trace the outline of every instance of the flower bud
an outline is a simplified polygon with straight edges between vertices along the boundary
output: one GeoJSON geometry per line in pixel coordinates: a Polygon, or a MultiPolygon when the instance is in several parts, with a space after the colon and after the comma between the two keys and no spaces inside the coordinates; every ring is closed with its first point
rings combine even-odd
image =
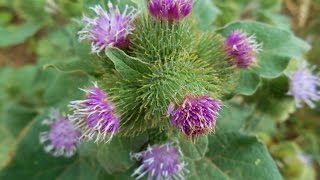
{"type": "Polygon", "coordinates": [[[92,83],[95,85],[82,91],[86,91],[86,98],[83,100],[78,100],[70,102],[68,106],[73,112],[68,118],[75,123],[77,127],[82,130],[83,133],[81,139],[90,140],[96,137],[95,142],[99,142],[105,140],[106,136],[110,135],[108,142],[114,134],[118,132],[120,119],[114,112],[114,108],[112,103],[107,100],[108,96],[103,90],[98,87],[97,83],[92,83]]]}
{"type": "Polygon", "coordinates": [[[74,122],[69,121],[67,117],[56,110],[52,110],[50,113],[49,118],[44,120],[42,124],[48,125],[50,126],[50,130],[46,132],[41,132],[40,135],[40,142],[41,144],[45,144],[45,151],[51,153],[55,156],[60,156],[71,157],[75,152],[79,143],[79,138],[81,134],[79,130],[76,129],[74,124],[72,123],[74,122]]]}
{"type": "Polygon", "coordinates": [[[121,13],[118,7],[116,7],[110,2],[108,4],[110,10],[107,11],[103,9],[99,4],[91,8],[98,16],[91,18],[84,16],[82,20],[85,26],[82,30],[78,32],[80,41],[87,40],[91,42],[92,48],[92,53],[98,53],[104,49],[109,46],[120,47],[118,48],[130,46],[130,42],[128,36],[135,28],[133,22],[136,17],[138,13],[135,8],[126,6],[124,11],[121,13]]]}
{"type": "Polygon", "coordinates": [[[193,5],[193,1],[191,0],[149,0],[148,3],[148,8],[151,15],[156,18],[161,20],[173,22],[174,21],[179,21],[185,17],[189,14],[191,10],[193,5]]]}
{"type": "Polygon", "coordinates": [[[167,179],[184,179],[184,173],[188,172],[185,168],[185,163],[180,160],[180,156],[181,154],[178,148],[174,147],[172,143],[168,143],[160,146],[159,145],[155,145],[151,147],[149,146],[147,150],[145,151],[134,154],[133,155],[134,158],[143,162],[134,172],[131,176],[137,176],[136,179],[141,179],[144,175],[148,174],[149,179],[160,179],[158,180],[167,179]]]}
{"type": "Polygon", "coordinates": [[[174,126],[180,129],[183,133],[189,137],[194,138],[200,135],[211,132],[215,129],[216,119],[223,103],[219,100],[214,99],[208,96],[203,96],[197,97],[191,96],[187,96],[182,104],[176,109],[171,113],[171,121],[174,126]]]}
{"type": "Polygon", "coordinates": [[[235,30],[228,35],[225,41],[225,47],[228,54],[233,60],[235,65],[239,68],[247,68],[255,64],[256,64],[257,56],[258,52],[261,51],[261,44],[256,43],[256,38],[254,35],[248,36],[247,33],[241,30],[235,30]]]}

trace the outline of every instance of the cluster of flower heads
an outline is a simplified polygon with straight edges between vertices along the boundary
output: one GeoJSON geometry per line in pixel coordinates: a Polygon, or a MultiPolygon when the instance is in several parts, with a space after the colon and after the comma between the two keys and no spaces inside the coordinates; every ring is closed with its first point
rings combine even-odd
{"type": "Polygon", "coordinates": [[[306,103],[308,105],[312,108],[316,107],[315,106],[314,101],[316,101],[320,100],[320,77],[317,75],[313,74],[314,67],[310,71],[307,67],[307,65],[303,65],[300,67],[294,72],[290,75],[289,74],[290,84],[288,94],[293,96],[297,107],[299,108],[302,107],[302,103],[306,103]]]}
{"type": "MultiPolygon", "coordinates": [[[[85,16],[83,17],[82,22],[86,25],[82,30],[78,32],[80,42],[84,40],[91,42],[92,52],[95,53],[99,53],[106,48],[111,46],[115,47],[124,48],[130,46],[130,39],[129,35],[135,30],[135,26],[134,21],[139,14],[139,11],[133,7],[126,6],[124,10],[121,12],[118,7],[109,2],[108,5],[108,10],[103,9],[99,4],[91,8],[96,14],[96,17],[92,18],[85,16]]],[[[192,8],[193,4],[193,0],[148,0],[148,8],[150,15],[160,20],[172,22],[181,20],[189,14],[192,8]]]]}
{"type": "MultiPolygon", "coordinates": [[[[45,151],[53,153],[54,156],[62,156],[71,157],[75,152],[77,147],[82,140],[95,140],[95,142],[108,141],[119,131],[120,122],[120,118],[115,112],[115,108],[112,102],[108,100],[108,94],[101,89],[96,82],[92,86],[86,89],[82,89],[86,94],[85,99],[72,101],[68,106],[73,113],[66,116],[57,111],[52,111],[48,119],[44,120],[43,123],[50,126],[49,131],[40,133],[40,142],[45,144],[45,151]]],[[[109,2],[108,5],[108,10],[104,10],[101,6],[97,5],[92,8],[96,14],[96,17],[92,18],[84,16],[82,21],[86,24],[83,30],[78,32],[80,40],[89,40],[92,44],[92,52],[98,53],[110,46],[122,48],[130,45],[129,35],[132,34],[135,28],[134,21],[138,14],[137,10],[127,5],[122,13],[118,7],[109,2]]],[[[189,95],[184,98],[182,103],[177,105],[169,104],[168,111],[172,125],[177,128],[188,137],[193,139],[201,135],[214,131],[216,124],[216,120],[223,105],[222,101],[213,98],[209,96],[201,96],[189,95]]],[[[184,179],[184,175],[187,171],[185,167],[185,163],[181,160],[181,153],[178,147],[174,146],[172,142],[167,144],[150,146],[144,151],[131,155],[137,160],[141,161],[141,165],[136,169],[132,175],[138,179],[142,178],[147,175],[149,179],[184,179]]],[[[261,49],[261,44],[258,44],[254,35],[249,36],[247,33],[241,30],[235,30],[228,35],[225,41],[225,50],[232,59],[237,68],[248,68],[256,63],[258,54],[261,49]]],[[[314,101],[320,100],[320,94],[319,87],[320,85],[319,76],[315,75],[304,66],[290,75],[290,88],[288,94],[293,95],[298,107],[300,107],[302,102],[307,103],[310,107],[314,107],[314,101]]],[[[151,16],[160,21],[176,22],[181,20],[189,14],[193,5],[193,0],[148,0],[147,6],[151,16]]]]}
{"type": "Polygon", "coordinates": [[[141,152],[133,154],[132,155],[134,159],[141,161],[142,164],[136,169],[132,175],[137,179],[141,178],[148,174],[148,179],[155,179],[159,180],[166,179],[184,179],[184,174],[189,171],[185,168],[186,164],[180,159],[181,154],[180,150],[171,143],[168,143],[163,145],[159,145],[149,146],[146,151],[141,152]]]}
{"type": "Polygon", "coordinates": [[[257,56],[258,52],[261,51],[261,44],[257,43],[256,38],[254,35],[248,36],[248,34],[242,30],[235,30],[228,34],[228,35],[225,41],[225,48],[227,53],[233,60],[235,65],[239,68],[247,68],[251,66],[256,64],[257,56]]]}
{"type": "Polygon", "coordinates": [[[107,100],[108,96],[103,90],[98,87],[97,83],[93,83],[93,86],[87,89],[83,89],[86,93],[86,98],[82,100],[70,101],[69,107],[73,113],[66,116],[55,110],[51,112],[48,119],[43,120],[43,124],[50,125],[50,131],[40,133],[40,143],[45,144],[45,152],[52,152],[54,156],[64,156],[69,157],[73,155],[79,143],[85,140],[91,140],[95,138],[95,142],[100,142],[106,140],[109,135],[107,142],[111,139],[114,134],[118,132],[120,119],[114,112],[113,104],[107,100]]]}
{"type": "Polygon", "coordinates": [[[220,100],[214,99],[208,96],[186,96],[183,103],[175,110],[174,107],[171,103],[168,108],[168,112],[171,117],[172,124],[180,129],[183,133],[189,137],[194,138],[200,135],[212,132],[214,130],[216,123],[216,119],[221,108],[223,104],[220,100]]]}
{"type": "Polygon", "coordinates": [[[60,156],[71,157],[75,152],[79,143],[78,139],[81,135],[81,131],[77,130],[73,122],[69,121],[67,116],[64,115],[57,110],[51,110],[48,119],[43,120],[41,124],[47,125],[51,126],[50,127],[49,131],[43,132],[40,133],[40,143],[44,144],[45,146],[45,151],[51,153],[55,156],[60,156]]]}
{"type": "MultiPolygon", "coordinates": [[[[289,75],[289,82],[290,86],[289,88],[288,95],[292,95],[295,101],[296,107],[301,108],[304,102],[310,107],[313,108],[315,107],[315,101],[320,101],[320,76],[313,73],[315,66],[310,70],[305,63],[289,75]]],[[[235,65],[239,68],[247,68],[252,66],[256,64],[258,54],[261,49],[262,45],[257,43],[255,35],[248,36],[248,34],[242,30],[236,30],[229,33],[225,41],[225,48],[228,55],[232,58],[235,65]]]]}

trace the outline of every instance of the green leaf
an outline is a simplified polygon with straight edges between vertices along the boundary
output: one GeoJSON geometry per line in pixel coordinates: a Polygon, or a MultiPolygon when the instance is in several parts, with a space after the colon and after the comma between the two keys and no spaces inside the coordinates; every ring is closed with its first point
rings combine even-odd
{"type": "Polygon", "coordinates": [[[48,105],[51,106],[63,106],[69,103],[70,100],[74,100],[75,98],[79,98],[84,93],[78,88],[82,88],[85,87],[83,86],[88,84],[89,77],[84,73],[80,72],[76,72],[76,73],[69,74],[65,73],[58,73],[56,79],[52,81],[52,83],[48,86],[47,90],[44,95],[45,100],[46,100],[48,105]]]}
{"type": "Polygon", "coordinates": [[[15,102],[11,102],[4,107],[3,121],[3,125],[8,129],[13,136],[17,137],[23,128],[34,119],[36,115],[38,115],[36,111],[31,107],[27,107],[20,104],[14,103],[15,102]]]}
{"type": "Polygon", "coordinates": [[[93,180],[113,179],[111,175],[107,174],[98,164],[93,163],[87,159],[83,159],[79,158],[80,159],[76,160],[66,168],[65,168],[63,172],[60,173],[56,179],[61,180],[79,179],[80,180],[93,180]]]}
{"type": "Polygon", "coordinates": [[[126,79],[135,79],[140,77],[146,72],[150,72],[149,64],[142,61],[136,58],[131,57],[127,55],[121,50],[117,48],[110,47],[106,49],[106,54],[110,60],[114,63],[116,70],[126,79]]]}
{"type": "Polygon", "coordinates": [[[239,82],[236,88],[234,93],[237,94],[247,95],[248,96],[254,94],[256,90],[257,90],[260,83],[260,77],[255,73],[249,70],[242,70],[240,73],[240,77],[239,82]]]}
{"type": "Polygon", "coordinates": [[[97,152],[96,157],[101,166],[110,174],[112,174],[116,172],[122,172],[127,170],[134,165],[134,161],[131,160],[130,153],[133,152],[140,150],[141,146],[145,144],[147,140],[147,137],[143,136],[139,136],[137,137],[132,138],[122,137],[114,137],[111,141],[110,143],[104,144],[99,146],[97,152]]]}
{"type": "Polygon", "coordinates": [[[270,135],[274,135],[277,131],[276,127],[276,123],[273,117],[272,117],[268,114],[261,113],[257,112],[254,113],[246,123],[245,130],[247,132],[251,133],[260,134],[260,135],[264,133],[270,135]]]}
{"type": "Polygon", "coordinates": [[[0,25],[4,25],[10,23],[11,19],[12,21],[13,16],[11,12],[9,11],[2,10],[0,13],[0,25]]]}
{"type": "Polygon", "coordinates": [[[74,59],[80,59],[84,61],[89,61],[94,57],[90,52],[91,50],[90,43],[80,42],[78,40],[77,32],[79,29],[79,25],[76,23],[70,23],[65,25],[50,29],[45,36],[41,37],[37,44],[37,54],[39,58],[37,64],[43,65],[51,63],[64,62],[68,61],[69,59],[73,60],[74,59]]]}
{"type": "Polygon", "coordinates": [[[9,158],[11,150],[12,150],[15,144],[15,140],[16,140],[9,130],[5,127],[1,121],[0,124],[0,169],[6,164],[6,160],[9,158]]]}
{"type": "Polygon", "coordinates": [[[36,0],[38,1],[30,0],[12,0],[13,2],[13,7],[16,12],[25,19],[29,20],[33,20],[39,22],[43,22],[46,20],[48,20],[49,15],[50,14],[45,11],[46,2],[47,4],[46,0],[36,0]]]}
{"type": "Polygon", "coordinates": [[[263,9],[258,11],[258,17],[259,21],[262,21],[280,28],[285,30],[289,30],[291,29],[290,24],[290,20],[287,16],[279,14],[280,13],[274,13],[273,11],[263,10],[263,9]]]}
{"type": "Polygon", "coordinates": [[[248,22],[242,21],[238,22],[232,23],[223,28],[218,31],[226,36],[232,31],[237,29],[241,29],[245,31],[249,34],[254,34],[257,38],[258,43],[262,43],[262,47],[263,51],[259,55],[258,62],[258,66],[253,70],[262,76],[266,77],[273,78],[278,76],[284,71],[288,64],[290,59],[294,58],[299,59],[303,58],[305,52],[311,48],[307,43],[293,35],[291,32],[265,24],[256,22],[248,22]]]}
{"type": "Polygon", "coordinates": [[[195,2],[193,10],[194,12],[194,14],[197,20],[197,24],[200,30],[207,30],[211,28],[213,25],[214,20],[215,20],[220,13],[221,13],[219,9],[215,6],[213,1],[211,0],[199,0],[195,2]]]}
{"type": "Polygon", "coordinates": [[[220,114],[219,118],[217,120],[217,127],[216,131],[219,132],[233,131],[237,131],[241,128],[245,121],[253,112],[253,107],[246,105],[241,105],[237,103],[231,102],[226,102],[221,111],[220,114]]]}
{"type": "Polygon", "coordinates": [[[30,99],[25,98],[32,95],[32,93],[34,85],[34,81],[36,78],[38,74],[37,74],[39,70],[37,67],[30,65],[17,69],[7,67],[5,70],[1,80],[0,87],[11,99],[12,100],[14,99],[18,101],[22,101],[25,102],[30,99]]]}
{"type": "Polygon", "coordinates": [[[5,27],[0,27],[0,39],[1,39],[0,43],[0,47],[12,46],[23,42],[28,38],[32,36],[40,29],[41,25],[39,22],[33,22],[29,21],[21,25],[12,25],[5,27]]]}
{"type": "Polygon", "coordinates": [[[186,137],[180,137],[179,145],[184,156],[194,160],[199,160],[204,157],[205,154],[208,150],[208,137],[206,136],[202,136],[200,137],[194,142],[193,142],[189,139],[184,138],[186,137]]]}
{"type": "Polygon", "coordinates": [[[289,88],[289,81],[287,76],[283,75],[273,79],[262,79],[262,85],[258,89],[254,95],[250,97],[246,97],[246,100],[250,102],[255,103],[255,109],[263,114],[269,115],[271,119],[281,122],[288,119],[289,115],[295,111],[295,105],[294,101],[291,97],[287,95],[289,88]]]}
{"type": "Polygon", "coordinates": [[[259,57],[259,64],[257,68],[254,68],[255,71],[259,74],[263,76],[263,77],[274,78],[280,75],[285,70],[288,65],[291,58],[293,58],[293,56],[285,56],[279,55],[273,52],[263,52],[265,53],[261,53],[259,57]],[[277,62],[275,61],[276,59],[277,61],[277,62]]]}
{"type": "Polygon", "coordinates": [[[103,74],[104,74],[105,70],[108,69],[109,69],[110,71],[111,67],[107,67],[102,60],[98,59],[85,59],[74,58],[70,59],[63,59],[66,61],[59,61],[54,63],[46,64],[43,67],[43,69],[51,68],[56,68],[56,69],[65,73],[72,73],[81,72],[89,74],[87,75],[99,76],[103,74]]]}
{"type": "Polygon", "coordinates": [[[188,174],[188,179],[193,180],[212,179],[217,179],[221,180],[228,179],[233,179],[230,177],[218,167],[209,159],[207,158],[205,158],[198,161],[188,161],[187,160],[188,164],[187,168],[192,171],[188,174]]]}
{"type": "Polygon", "coordinates": [[[142,12],[146,10],[147,8],[146,1],[144,0],[131,0],[132,2],[136,4],[137,8],[138,9],[142,11],[142,12]]]}
{"type": "Polygon", "coordinates": [[[58,2],[57,1],[58,7],[58,13],[60,13],[66,18],[77,16],[81,16],[81,12],[82,13],[85,6],[83,1],[76,0],[78,1],[63,0],[58,2]]]}
{"type": "Polygon", "coordinates": [[[20,136],[16,149],[13,153],[11,158],[7,160],[7,164],[5,168],[2,169],[0,173],[0,177],[4,179],[53,179],[66,168],[75,160],[75,157],[70,159],[60,158],[56,158],[44,152],[43,146],[39,142],[39,133],[45,130],[41,123],[44,118],[48,115],[45,113],[41,116],[40,116],[29,125],[20,136]]]}
{"type": "Polygon", "coordinates": [[[219,179],[256,180],[256,179],[267,180],[271,179],[275,180],[282,179],[280,174],[275,164],[264,145],[258,141],[257,137],[245,135],[240,133],[217,133],[209,137],[209,151],[206,155],[206,157],[198,161],[188,161],[188,169],[191,171],[188,179],[219,179]]]}
{"type": "Polygon", "coordinates": [[[126,171],[133,166],[134,162],[130,157],[130,153],[140,151],[144,145],[146,145],[148,138],[145,133],[142,135],[130,138],[126,137],[118,137],[120,136],[113,137],[110,143],[103,144],[99,144],[92,142],[94,141],[85,142],[80,146],[79,150],[79,154],[81,158],[85,158],[89,159],[98,165],[106,172],[110,174],[115,174],[126,171]]]}

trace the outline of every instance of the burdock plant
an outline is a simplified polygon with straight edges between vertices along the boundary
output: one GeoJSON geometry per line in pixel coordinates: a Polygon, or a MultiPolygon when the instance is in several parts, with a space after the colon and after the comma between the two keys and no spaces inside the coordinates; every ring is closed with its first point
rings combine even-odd
{"type": "MultiPolygon", "coordinates": [[[[44,67],[56,67],[60,74],[44,86],[34,86],[36,90],[17,98],[19,102],[35,107],[31,114],[41,113],[40,117],[18,133],[11,135],[19,137],[17,149],[11,154],[18,154],[7,161],[7,171],[23,167],[23,171],[16,173],[25,175],[27,179],[70,179],[74,178],[87,179],[205,179],[281,179],[281,175],[267,149],[254,134],[267,131],[274,133],[275,124],[286,120],[294,110],[295,106],[301,107],[304,103],[315,108],[319,99],[319,77],[314,69],[295,66],[309,46],[286,30],[261,23],[243,21],[227,24],[223,27],[218,27],[214,20],[217,12],[211,0],[140,0],[102,1],[96,2],[92,1],[71,1],[82,7],[83,15],[73,19],[72,23],[47,40],[41,41],[46,46],[52,40],[55,47],[60,41],[70,43],[66,54],[55,53],[52,49],[50,56],[40,57],[40,64],[58,54],[60,60],[44,67]],[[45,105],[59,109],[50,115],[46,114],[45,105]],[[71,40],[55,40],[64,33],[75,38],[71,40]],[[29,101],[24,99],[34,94],[38,96],[29,101]],[[33,155],[23,154],[25,149],[33,155]],[[32,173],[39,169],[44,172],[32,173]],[[27,159],[32,163],[26,164],[27,159]]],[[[37,82],[51,77],[51,70],[45,77],[39,76],[32,82],[37,82]]],[[[58,1],[58,7],[72,2],[66,1],[58,1]]],[[[27,111],[19,106],[13,107],[14,111],[27,111]]],[[[39,56],[47,51],[39,47],[39,56]]],[[[8,91],[15,88],[8,82],[8,91]]],[[[22,179],[8,176],[3,179],[22,179]]],[[[0,177],[5,176],[10,173],[3,173],[0,177]]]]}
{"type": "MultiPolygon", "coordinates": [[[[237,68],[229,54],[225,50],[224,37],[215,33],[202,33],[192,28],[192,22],[188,20],[188,16],[192,9],[194,1],[190,0],[152,0],[147,3],[148,13],[143,13],[137,17],[132,12],[126,19],[121,15],[109,14],[99,6],[95,6],[98,17],[91,21],[84,19],[87,23],[85,29],[79,32],[81,39],[87,38],[93,45],[93,51],[105,49],[106,60],[114,62],[114,70],[106,73],[98,81],[99,87],[95,86],[86,90],[86,100],[71,102],[69,106],[71,111],[70,119],[82,130],[84,137],[98,141],[106,138],[106,134],[115,134],[115,129],[119,136],[125,136],[134,137],[152,131],[157,131],[166,135],[153,141],[162,143],[176,135],[195,141],[199,137],[214,132],[219,113],[223,105],[222,99],[231,92],[236,85],[232,85],[239,76],[237,68]],[[116,40],[112,42],[114,35],[110,37],[107,32],[111,33],[115,27],[121,27],[115,34],[122,35],[123,32],[129,32],[124,37],[129,48],[123,50],[118,49],[123,47],[116,40]],[[122,26],[124,21],[135,19],[134,23],[129,26],[122,26]],[[101,40],[93,37],[101,37],[101,40]],[[234,81],[226,81],[231,78],[234,81]],[[95,45],[100,45],[99,49],[95,45]]],[[[183,172],[184,166],[179,159],[181,152],[170,144],[150,147],[146,151],[136,154],[143,163],[134,173],[138,179],[147,173],[150,179],[163,179],[172,178],[183,179],[183,172]]],[[[116,6],[109,4],[109,12],[116,6]]],[[[130,8],[126,7],[125,11],[130,8]]]]}

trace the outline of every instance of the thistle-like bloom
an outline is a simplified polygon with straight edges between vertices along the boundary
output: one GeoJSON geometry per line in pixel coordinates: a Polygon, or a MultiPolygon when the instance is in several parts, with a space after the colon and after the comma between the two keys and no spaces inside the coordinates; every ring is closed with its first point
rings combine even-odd
{"type": "Polygon", "coordinates": [[[91,8],[98,15],[94,18],[91,18],[84,16],[82,20],[86,26],[82,30],[78,32],[80,41],[87,40],[91,42],[92,46],[92,53],[98,53],[104,49],[109,46],[120,47],[118,48],[130,46],[130,42],[128,36],[135,28],[133,22],[136,17],[138,13],[135,8],[126,6],[123,12],[121,13],[118,7],[109,2],[108,4],[109,10],[107,11],[103,9],[99,4],[91,8]]]}
{"type": "Polygon", "coordinates": [[[247,68],[252,65],[256,64],[257,59],[257,55],[261,49],[261,44],[258,44],[254,35],[248,36],[247,33],[241,30],[235,30],[228,35],[225,41],[225,47],[228,54],[233,60],[235,64],[238,68],[247,68]]]}
{"type": "Polygon", "coordinates": [[[309,155],[302,153],[304,152],[298,152],[296,156],[299,161],[306,165],[308,165],[312,164],[312,160],[311,156],[307,156],[309,155]]]}
{"type": "Polygon", "coordinates": [[[192,8],[193,4],[193,0],[149,0],[148,3],[148,8],[151,15],[156,18],[161,20],[173,22],[174,21],[178,21],[182,19],[187,16],[190,12],[192,8]]]}
{"type": "Polygon", "coordinates": [[[148,180],[155,179],[159,180],[166,179],[184,179],[184,173],[189,171],[185,167],[185,163],[180,160],[180,154],[181,156],[180,150],[171,143],[169,143],[162,145],[155,145],[151,147],[149,146],[147,150],[139,153],[133,154],[134,158],[143,162],[134,172],[131,176],[137,176],[136,179],[141,179],[144,175],[148,174],[148,180]]]}
{"type": "Polygon", "coordinates": [[[93,86],[87,89],[82,89],[86,94],[86,98],[83,100],[72,101],[68,106],[73,112],[69,117],[70,120],[74,122],[78,128],[82,130],[82,135],[80,139],[89,140],[96,138],[95,142],[100,142],[106,139],[106,135],[111,135],[107,141],[107,142],[112,138],[114,134],[118,132],[120,119],[114,112],[114,108],[112,103],[107,100],[108,96],[103,90],[98,87],[97,83],[93,83],[93,86]]]}
{"type": "Polygon", "coordinates": [[[223,103],[219,100],[214,99],[208,96],[192,97],[194,96],[187,96],[182,104],[175,110],[171,110],[171,121],[174,126],[179,128],[183,133],[189,137],[194,138],[202,134],[208,133],[213,131],[215,127],[217,117],[223,103]]]}
{"type": "Polygon", "coordinates": [[[45,151],[51,153],[55,156],[60,156],[71,157],[75,152],[79,144],[78,140],[81,134],[79,130],[76,129],[73,123],[74,122],[69,121],[67,117],[56,110],[52,110],[49,115],[48,119],[43,120],[42,124],[49,125],[51,129],[47,132],[41,132],[40,135],[40,143],[45,145],[45,151]]]}
{"type": "Polygon", "coordinates": [[[290,86],[289,89],[288,94],[293,96],[297,107],[299,108],[302,107],[302,102],[306,103],[309,107],[314,108],[315,106],[314,101],[316,101],[320,100],[320,92],[319,88],[320,84],[320,77],[312,73],[312,70],[309,70],[305,65],[300,67],[300,68],[290,75],[289,74],[290,83],[289,81],[290,86]]]}
{"type": "Polygon", "coordinates": [[[56,0],[46,0],[45,9],[46,12],[50,14],[57,14],[59,10],[58,4],[57,4],[56,0]]]}

